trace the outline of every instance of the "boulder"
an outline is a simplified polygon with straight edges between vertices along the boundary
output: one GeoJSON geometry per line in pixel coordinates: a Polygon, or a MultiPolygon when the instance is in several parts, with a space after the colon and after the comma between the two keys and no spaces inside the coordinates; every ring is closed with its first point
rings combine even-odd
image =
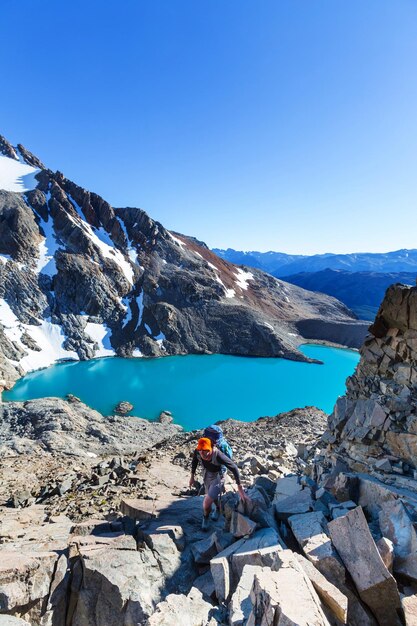
{"type": "Polygon", "coordinates": [[[278,626],[330,626],[321,608],[320,600],[312,585],[294,557],[290,551],[283,551],[280,556],[280,562],[277,571],[272,571],[268,568],[262,568],[260,572],[255,573],[253,586],[250,597],[253,607],[247,622],[247,626],[257,626],[271,624],[278,626]]]}
{"type": "Polygon", "coordinates": [[[87,623],[99,626],[118,626],[122,623],[130,624],[143,623],[154,611],[156,605],[160,599],[162,591],[165,585],[165,578],[160,569],[157,559],[149,548],[146,546],[137,552],[124,550],[113,550],[103,549],[83,554],[81,558],[82,568],[82,575],[79,575],[79,590],[74,588],[75,584],[73,579],[72,592],[74,596],[70,603],[75,606],[72,618],[71,626],[83,626],[87,623]]]}
{"type": "Polygon", "coordinates": [[[171,412],[169,411],[162,411],[159,416],[158,419],[159,422],[163,424],[169,424],[173,422],[173,417],[171,412]]]}
{"type": "Polygon", "coordinates": [[[225,601],[233,591],[242,573],[243,569],[246,564],[257,565],[269,565],[273,563],[277,552],[282,549],[282,541],[275,530],[269,528],[256,531],[247,539],[240,539],[220,553],[210,561],[210,566],[215,586],[216,594],[219,601],[225,601]]]}
{"type": "Polygon", "coordinates": [[[192,544],[191,549],[194,559],[195,563],[200,564],[209,564],[211,560],[218,552],[216,543],[217,535],[216,533],[212,533],[209,537],[203,539],[192,544]]]}
{"type": "Polygon", "coordinates": [[[187,595],[177,594],[168,595],[166,599],[158,604],[155,612],[146,622],[146,626],[185,626],[200,626],[205,625],[210,626],[214,626],[220,623],[214,615],[220,612],[204,599],[200,591],[193,587],[187,595]]]}
{"type": "Polygon", "coordinates": [[[417,535],[413,524],[404,506],[401,501],[397,500],[382,503],[379,515],[379,523],[383,536],[392,542],[394,551],[394,558],[393,569],[395,573],[406,575],[410,579],[417,581],[417,535]]]}
{"type": "Polygon", "coordinates": [[[406,626],[417,626],[417,594],[415,593],[415,589],[405,588],[403,594],[401,594],[401,600],[402,606],[404,613],[406,626]]]}
{"type": "Polygon", "coordinates": [[[237,512],[242,514],[249,518],[257,524],[259,528],[264,528],[268,527],[277,528],[276,522],[270,505],[270,497],[260,484],[247,489],[247,493],[249,500],[244,501],[240,500],[236,508],[237,512]]]}
{"type": "Polygon", "coordinates": [[[270,501],[273,499],[276,491],[276,481],[272,480],[264,475],[259,475],[255,480],[255,487],[261,487],[267,494],[270,501]]]}
{"type": "Polygon", "coordinates": [[[51,583],[59,555],[55,552],[27,552],[3,549],[0,553],[0,612],[13,612],[15,608],[19,608],[20,612],[27,613],[22,608],[27,607],[29,619],[32,615],[40,616],[49,597],[51,583]]]}
{"type": "Polygon", "coordinates": [[[277,480],[276,485],[274,498],[273,503],[278,502],[278,501],[294,495],[301,491],[302,491],[303,487],[300,483],[300,478],[296,475],[291,475],[283,477],[277,480]]]}
{"type": "Polygon", "coordinates": [[[288,520],[293,533],[308,560],[311,561],[316,568],[331,581],[345,582],[346,574],[345,568],[341,562],[326,531],[328,526],[322,512],[312,512],[304,514],[292,516],[288,520]]]}
{"type": "Polygon", "coordinates": [[[112,529],[111,523],[106,520],[98,519],[88,519],[84,521],[74,524],[71,528],[71,534],[78,536],[98,535],[106,533],[110,533],[112,529]]]}
{"type": "Polygon", "coordinates": [[[363,512],[360,506],[345,515],[330,522],[328,526],[331,539],[350,574],[362,599],[369,607],[375,615],[381,626],[400,626],[401,622],[399,616],[401,604],[396,582],[384,564],[370,532],[363,512]]]}
{"type": "Polygon", "coordinates": [[[155,500],[149,499],[122,499],[121,501],[120,508],[121,512],[132,519],[142,521],[151,519],[157,515],[157,504],[155,500]]]}
{"type": "Polygon", "coordinates": [[[31,624],[23,619],[9,615],[1,615],[0,613],[0,626],[31,626],[31,624]]]}
{"type": "Polygon", "coordinates": [[[337,619],[344,624],[347,622],[348,604],[348,597],[343,593],[322,574],[316,568],[312,563],[301,555],[294,553],[295,557],[312,584],[322,601],[330,610],[337,619]]]}
{"type": "Polygon", "coordinates": [[[220,553],[210,561],[210,568],[214,583],[216,595],[219,602],[223,602],[227,600],[231,592],[231,568],[229,564],[229,559],[235,550],[236,550],[245,543],[245,539],[241,539],[234,543],[220,553]]]}
{"type": "Polygon", "coordinates": [[[393,571],[394,555],[394,547],[393,542],[389,539],[383,536],[376,543],[377,548],[384,563],[390,573],[394,572],[393,571]]]}
{"type": "Polygon", "coordinates": [[[278,520],[287,520],[290,516],[303,513],[306,513],[313,510],[314,504],[311,494],[310,488],[306,488],[292,495],[274,502],[274,509],[275,515],[278,520]]]}
{"type": "Polygon", "coordinates": [[[254,582],[255,573],[262,574],[263,570],[261,566],[245,565],[235,591],[232,596],[229,603],[229,626],[240,626],[246,624],[253,607],[251,599],[251,592],[254,582]]]}
{"type": "Polygon", "coordinates": [[[175,525],[159,525],[152,530],[152,534],[168,534],[174,542],[176,546],[179,551],[183,551],[185,547],[185,539],[184,532],[181,526],[175,525]]]}
{"type": "Polygon", "coordinates": [[[193,587],[197,588],[202,594],[204,598],[210,599],[214,599],[215,593],[215,588],[213,578],[210,570],[207,570],[205,573],[199,576],[195,579],[193,583],[193,587]]]}
{"type": "Polygon", "coordinates": [[[256,528],[257,524],[253,521],[247,517],[236,511],[234,511],[232,515],[230,527],[230,531],[233,536],[237,538],[242,538],[240,537],[251,535],[256,528]]]}
{"type": "Polygon", "coordinates": [[[166,579],[172,579],[179,569],[181,564],[181,555],[173,538],[170,532],[154,532],[144,535],[145,543],[152,551],[158,562],[159,567],[166,579]]]}
{"type": "Polygon", "coordinates": [[[220,617],[220,611],[204,599],[200,591],[193,586],[188,595],[178,594],[172,594],[167,596],[165,600],[157,605],[155,613],[146,621],[146,626],[177,626],[181,623],[181,626],[215,626],[220,623],[216,616],[220,617]]]}
{"type": "Polygon", "coordinates": [[[114,410],[115,413],[122,415],[126,415],[131,411],[132,411],[134,407],[130,402],[126,401],[120,401],[116,406],[114,410]]]}

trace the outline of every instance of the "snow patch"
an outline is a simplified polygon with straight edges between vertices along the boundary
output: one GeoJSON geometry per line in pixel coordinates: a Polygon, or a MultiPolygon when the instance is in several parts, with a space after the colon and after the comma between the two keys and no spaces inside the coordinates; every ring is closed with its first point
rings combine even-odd
{"type": "Polygon", "coordinates": [[[168,231],[167,231],[172,239],[182,248],[184,248],[186,244],[181,240],[173,235],[173,234],[168,231]]]}
{"type": "Polygon", "coordinates": [[[8,260],[11,260],[11,256],[10,255],[6,255],[0,254],[0,262],[4,264],[6,264],[8,260]]]}
{"type": "Polygon", "coordinates": [[[33,189],[37,186],[38,182],[35,178],[35,176],[40,170],[24,163],[0,154],[0,189],[10,192],[15,192],[22,193],[33,189]]]}
{"type": "Polygon", "coordinates": [[[131,321],[132,317],[132,312],[129,299],[126,297],[124,298],[123,298],[121,303],[127,314],[124,320],[122,327],[123,328],[131,321]]]}
{"type": "Polygon", "coordinates": [[[139,315],[135,330],[136,331],[141,324],[143,315],[144,308],[143,301],[143,290],[141,293],[136,299],[139,311],[139,315]]]}
{"type": "Polygon", "coordinates": [[[137,251],[132,248],[129,248],[128,251],[128,255],[132,263],[137,264],[137,260],[138,256],[137,251]]]}
{"type": "Polygon", "coordinates": [[[226,289],[226,298],[234,298],[236,294],[235,290],[233,289],[226,289]]]}
{"type": "Polygon", "coordinates": [[[22,367],[28,371],[31,369],[36,369],[50,365],[61,359],[72,359],[79,360],[77,353],[73,351],[68,351],[63,348],[63,344],[66,338],[60,326],[47,320],[42,320],[40,326],[25,326],[28,334],[35,340],[38,346],[42,348],[41,352],[30,351],[32,354],[22,359],[21,362],[22,367]]]}
{"type": "Polygon", "coordinates": [[[78,355],[72,351],[68,351],[63,348],[63,344],[65,340],[65,336],[60,326],[47,320],[40,320],[40,325],[38,326],[27,324],[20,322],[9,305],[4,299],[0,299],[0,321],[3,325],[5,334],[11,341],[13,341],[26,352],[26,355],[21,359],[19,363],[23,369],[27,372],[49,366],[58,360],[67,359],[79,360],[78,355]],[[39,351],[32,350],[22,343],[21,338],[23,333],[27,333],[36,343],[42,349],[39,351]]]}
{"type": "Polygon", "coordinates": [[[110,331],[104,324],[88,322],[85,328],[85,333],[89,335],[98,345],[98,351],[95,352],[95,357],[114,356],[115,352],[110,343],[110,331]]]}
{"type": "Polygon", "coordinates": [[[154,337],[154,339],[156,342],[161,348],[163,347],[162,344],[165,339],[166,339],[165,335],[161,332],[160,333],[158,336],[154,337]]]}
{"type": "Polygon", "coordinates": [[[39,258],[37,262],[37,266],[36,271],[51,276],[55,275],[57,273],[55,259],[54,257],[55,253],[60,247],[57,242],[54,230],[53,220],[50,215],[47,222],[41,220],[40,224],[45,234],[45,238],[39,245],[39,258]]]}
{"type": "Polygon", "coordinates": [[[135,348],[133,352],[132,353],[132,357],[139,358],[139,357],[143,357],[143,355],[140,350],[139,348],[135,348]]]}
{"type": "MultiPolygon", "coordinates": [[[[87,235],[99,250],[103,257],[113,260],[119,267],[125,276],[129,283],[133,285],[133,269],[130,264],[119,250],[115,248],[110,236],[104,228],[94,229],[84,219],[81,209],[72,197],[68,193],[68,197],[76,210],[81,221],[81,225],[87,235]]],[[[73,220],[74,219],[70,216],[69,217],[73,220]]]]}
{"type": "Polygon", "coordinates": [[[246,290],[248,289],[248,281],[253,279],[254,278],[252,273],[244,270],[238,267],[237,272],[237,277],[235,281],[236,283],[241,289],[246,290]]]}

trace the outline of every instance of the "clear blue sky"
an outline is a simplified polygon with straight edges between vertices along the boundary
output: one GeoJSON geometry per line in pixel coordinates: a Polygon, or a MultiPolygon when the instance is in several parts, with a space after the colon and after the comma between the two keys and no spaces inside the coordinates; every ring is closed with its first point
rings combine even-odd
{"type": "Polygon", "coordinates": [[[415,0],[141,0],[2,0],[0,6],[0,131],[13,143],[21,142],[42,158],[49,167],[62,170],[67,177],[98,193],[115,206],[139,206],[170,229],[200,237],[211,246],[298,253],[380,251],[417,247],[417,7],[415,0]]]}

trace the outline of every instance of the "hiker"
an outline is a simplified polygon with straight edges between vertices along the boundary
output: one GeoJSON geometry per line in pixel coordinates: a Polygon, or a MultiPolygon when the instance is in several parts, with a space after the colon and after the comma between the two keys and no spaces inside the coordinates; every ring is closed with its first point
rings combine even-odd
{"type": "Polygon", "coordinates": [[[202,529],[207,531],[209,524],[209,517],[213,502],[216,508],[210,517],[214,520],[219,518],[220,497],[223,490],[224,478],[220,468],[225,467],[232,472],[236,481],[240,498],[244,501],[249,499],[245,493],[241,484],[239,471],[237,466],[229,457],[214,446],[209,438],[204,437],[199,439],[193,457],[191,471],[191,477],[189,483],[190,488],[194,485],[195,479],[195,473],[200,459],[204,469],[204,478],[205,496],[203,502],[203,514],[202,529]]]}

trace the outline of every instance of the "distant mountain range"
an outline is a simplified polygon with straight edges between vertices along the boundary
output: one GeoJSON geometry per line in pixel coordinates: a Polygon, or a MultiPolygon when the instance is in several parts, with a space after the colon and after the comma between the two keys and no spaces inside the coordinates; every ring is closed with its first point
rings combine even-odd
{"type": "Polygon", "coordinates": [[[274,276],[306,289],[331,295],[339,299],[357,314],[360,319],[372,320],[375,316],[388,286],[394,283],[415,284],[417,272],[417,249],[401,250],[385,253],[326,254],[309,256],[299,255],[288,255],[284,253],[270,251],[265,253],[253,251],[247,252],[237,251],[230,248],[226,250],[212,249],[220,257],[231,262],[261,269],[270,273],[274,276]]]}
{"type": "Polygon", "coordinates": [[[279,252],[236,251],[230,248],[226,250],[214,248],[213,252],[222,258],[236,264],[240,264],[261,269],[277,277],[282,277],[305,272],[316,272],[328,269],[337,270],[344,270],[352,272],[376,272],[381,273],[404,272],[417,272],[417,249],[405,249],[384,253],[362,253],[340,254],[329,253],[309,256],[305,255],[291,255],[279,252]]]}
{"type": "Polygon", "coordinates": [[[416,279],[416,273],[410,272],[387,273],[369,272],[350,272],[342,270],[335,270],[328,269],[318,272],[305,272],[285,277],[286,281],[306,289],[331,295],[342,301],[362,319],[373,320],[383,299],[386,289],[394,283],[399,283],[415,285],[416,279]]]}

